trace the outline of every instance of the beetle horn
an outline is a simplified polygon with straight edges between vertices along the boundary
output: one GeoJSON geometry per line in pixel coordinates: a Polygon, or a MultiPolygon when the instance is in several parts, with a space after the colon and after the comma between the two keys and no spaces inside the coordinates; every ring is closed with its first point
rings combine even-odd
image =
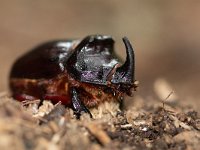
{"type": "Polygon", "coordinates": [[[122,66],[117,68],[116,71],[113,75],[112,82],[115,83],[133,83],[134,81],[134,71],[135,65],[134,52],[131,44],[127,37],[124,37],[123,40],[124,43],[126,48],[126,54],[127,54],[125,63],[122,66]]]}

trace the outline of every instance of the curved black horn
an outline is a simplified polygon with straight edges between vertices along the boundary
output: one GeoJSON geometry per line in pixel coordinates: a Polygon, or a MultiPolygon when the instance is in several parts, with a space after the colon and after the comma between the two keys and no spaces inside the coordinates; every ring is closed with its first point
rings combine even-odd
{"type": "Polygon", "coordinates": [[[120,67],[116,69],[116,71],[114,75],[113,74],[112,82],[115,83],[133,83],[134,81],[134,75],[135,63],[134,52],[131,44],[127,37],[124,37],[123,40],[124,43],[126,48],[126,54],[127,54],[125,63],[120,67]]]}

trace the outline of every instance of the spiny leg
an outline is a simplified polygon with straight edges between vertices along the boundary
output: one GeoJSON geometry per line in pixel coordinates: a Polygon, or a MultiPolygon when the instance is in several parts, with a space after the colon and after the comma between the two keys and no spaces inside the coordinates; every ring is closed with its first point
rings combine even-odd
{"type": "Polygon", "coordinates": [[[74,114],[75,113],[77,118],[79,119],[81,115],[81,112],[84,112],[89,114],[92,119],[92,115],[86,106],[81,102],[77,89],[74,87],[73,86],[71,90],[72,100],[72,105],[74,110],[74,114]]]}

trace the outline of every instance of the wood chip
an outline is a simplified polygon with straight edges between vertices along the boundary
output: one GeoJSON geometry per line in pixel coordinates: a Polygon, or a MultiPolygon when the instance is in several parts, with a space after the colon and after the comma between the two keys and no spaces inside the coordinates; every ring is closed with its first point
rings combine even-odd
{"type": "Polygon", "coordinates": [[[95,136],[98,141],[104,146],[108,145],[111,141],[110,137],[109,137],[105,131],[101,129],[101,127],[96,124],[92,123],[88,124],[86,126],[92,135],[95,136]]]}

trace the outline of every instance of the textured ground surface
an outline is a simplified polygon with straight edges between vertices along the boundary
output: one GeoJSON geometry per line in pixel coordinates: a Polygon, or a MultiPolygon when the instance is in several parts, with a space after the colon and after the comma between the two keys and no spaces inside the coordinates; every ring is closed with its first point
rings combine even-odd
{"type": "Polygon", "coordinates": [[[43,105],[38,108],[38,100],[19,103],[6,96],[2,93],[0,104],[0,149],[15,149],[19,150],[30,149],[34,149],[38,150],[43,149],[50,149],[54,150],[65,149],[92,149],[96,150],[103,149],[124,149],[128,150],[135,149],[179,149],[183,150],[188,149],[198,149],[200,141],[200,116],[195,110],[188,106],[182,106],[177,102],[168,102],[168,98],[162,102],[158,100],[151,100],[151,103],[147,103],[149,99],[144,99],[140,96],[136,96],[133,101],[129,101],[128,106],[123,111],[119,111],[117,103],[105,103],[95,109],[90,110],[95,118],[91,119],[88,114],[83,114],[79,121],[77,120],[71,109],[66,108],[59,103],[54,105],[48,101],[44,101],[43,105]]]}

